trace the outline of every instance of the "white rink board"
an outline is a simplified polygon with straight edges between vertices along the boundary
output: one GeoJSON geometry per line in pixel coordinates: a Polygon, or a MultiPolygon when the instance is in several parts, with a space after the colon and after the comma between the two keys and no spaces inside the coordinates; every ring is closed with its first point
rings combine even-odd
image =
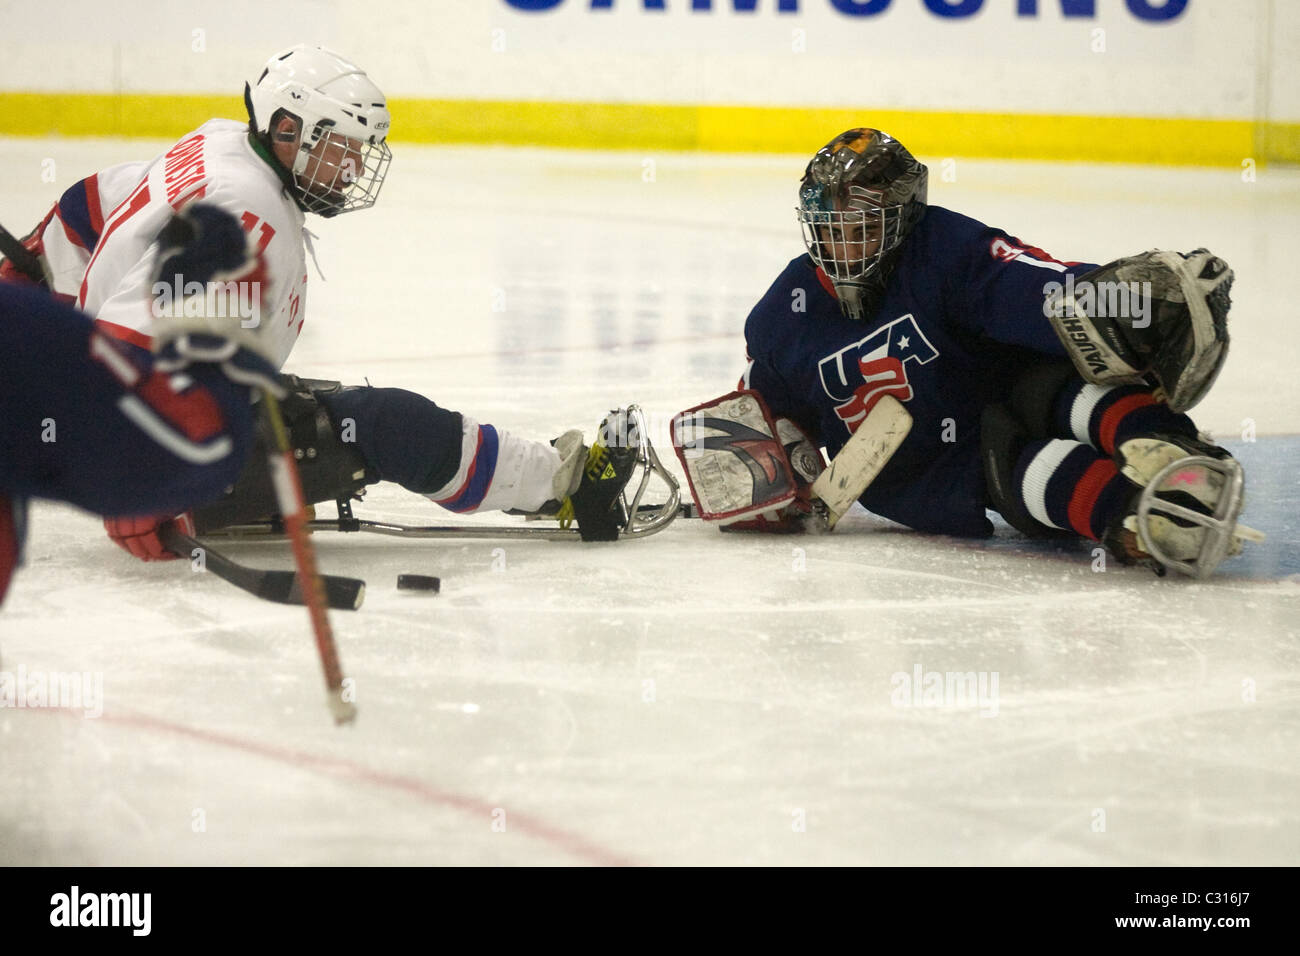
{"type": "MultiPolygon", "coordinates": [[[[603,546],[317,537],[323,568],[371,582],[363,610],[333,617],[346,670],[358,681],[359,723],[341,731],[330,725],[305,612],[258,602],[181,564],[137,564],[108,543],[96,519],[45,503],[34,508],[28,559],[0,616],[3,668],[103,674],[105,715],[93,720],[46,710],[0,711],[0,784],[0,863],[291,863],[1290,864],[1300,852],[1295,680],[1300,622],[1300,535],[1296,515],[1299,338],[1288,285],[1299,250],[1300,174],[1268,170],[1249,186],[1230,172],[966,162],[930,198],[986,220],[1058,255],[1098,260],[1153,245],[1207,245],[1235,265],[1232,358],[1197,419],[1240,452],[1248,472],[1247,520],[1271,533],[1267,549],[1203,584],[1113,567],[1094,573],[1089,549],[1031,550],[1004,536],[982,546],[908,532],[856,512],[834,536],[813,540],[734,538],[683,520],[652,540],[603,546]],[[981,707],[899,706],[894,689],[914,669],[998,675],[998,697],[981,707]],[[400,572],[441,575],[440,596],[396,592],[400,572]],[[1248,417],[1261,440],[1238,441],[1248,417]]],[[[412,388],[483,420],[543,439],[575,425],[591,431],[605,408],[637,400],[658,419],[732,387],[742,366],[744,314],[799,246],[792,194],[805,158],[659,157],[654,183],[642,182],[642,155],[403,147],[377,209],[313,225],[327,282],[312,277],[306,326],[291,371],[412,388]]],[[[75,177],[164,144],[0,141],[0,163],[33,175],[0,181],[5,225],[24,230],[75,177]],[[59,182],[39,183],[40,160],[57,158],[59,182]]],[[[441,522],[446,513],[399,488],[378,487],[366,513],[412,522],[441,522]]],[[[287,546],[247,544],[231,550],[241,560],[288,568],[287,546]]]]}
{"type": "Polygon", "coordinates": [[[744,12],[731,0],[716,0],[703,10],[684,0],[667,0],[659,10],[637,0],[616,0],[606,9],[588,0],[559,0],[531,13],[525,0],[389,0],[367,15],[338,0],[281,4],[236,0],[217,8],[203,1],[122,0],[109,20],[93,0],[61,0],[58,31],[51,33],[46,7],[5,3],[6,32],[18,39],[0,60],[0,90],[236,93],[272,52],[299,42],[323,43],[360,62],[391,97],[798,106],[1247,119],[1300,121],[1300,6],[1279,0],[1067,0],[1082,15],[1066,16],[1061,0],[969,0],[963,3],[917,0],[757,0],[744,12]]]}

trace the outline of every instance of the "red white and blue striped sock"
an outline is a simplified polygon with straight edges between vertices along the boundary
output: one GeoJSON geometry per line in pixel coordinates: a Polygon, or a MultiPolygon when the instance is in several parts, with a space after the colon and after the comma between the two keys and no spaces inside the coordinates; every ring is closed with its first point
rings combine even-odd
{"type": "Polygon", "coordinates": [[[549,444],[519,438],[489,425],[481,425],[467,416],[463,416],[462,454],[456,474],[443,487],[426,496],[441,506],[458,513],[498,510],[535,511],[555,495],[553,481],[561,463],[560,454],[549,444]]]}
{"type": "Polygon", "coordinates": [[[1053,409],[1056,435],[1072,435],[1076,441],[1086,443],[1109,456],[1114,456],[1116,447],[1131,437],[1159,433],[1169,433],[1196,437],[1197,429],[1188,416],[1174,412],[1162,401],[1156,399],[1149,388],[1138,386],[1098,386],[1074,379],[1057,393],[1053,409]]]}
{"type": "Polygon", "coordinates": [[[1110,520],[1126,506],[1135,486],[1120,474],[1114,461],[1088,444],[1066,439],[1047,439],[1030,442],[1021,451],[1014,472],[1014,486],[1029,513],[1039,522],[1050,527],[1072,531],[1084,537],[1100,540],[1110,520]]]}

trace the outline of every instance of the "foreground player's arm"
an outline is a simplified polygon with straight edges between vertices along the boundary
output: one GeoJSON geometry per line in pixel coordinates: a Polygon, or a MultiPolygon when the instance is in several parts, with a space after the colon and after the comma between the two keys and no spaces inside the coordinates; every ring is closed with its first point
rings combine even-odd
{"type": "Polygon", "coordinates": [[[216,369],[196,367],[181,381],[135,362],[112,342],[94,331],[89,318],[38,290],[7,286],[3,291],[3,319],[0,323],[0,355],[39,356],[39,360],[7,361],[0,385],[0,403],[7,411],[0,421],[4,439],[3,490],[16,496],[60,499],[95,512],[138,513],[158,509],[176,512],[217,493],[235,476],[252,427],[247,388],[231,382],[216,369]]]}

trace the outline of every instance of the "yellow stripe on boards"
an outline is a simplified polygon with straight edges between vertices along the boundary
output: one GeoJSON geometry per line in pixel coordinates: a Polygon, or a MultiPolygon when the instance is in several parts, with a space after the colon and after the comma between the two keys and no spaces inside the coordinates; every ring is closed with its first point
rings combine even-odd
{"type": "Polygon", "coordinates": [[[192,96],[139,94],[38,93],[2,92],[0,96],[0,135],[39,136],[110,136],[176,138],[213,117],[243,118],[247,115],[240,96],[192,96]]]}
{"type": "MultiPolygon", "coordinates": [[[[1239,167],[1243,161],[1300,163],[1300,124],[1240,120],[825,108],[417,99],[392,99],[394,143],[485,143],[591,149],[690,150],[810,154],[842,130],[867,124],[890,131],[918,155],[960,157],[1226,166],[1239,167]]],[[[0,93],[0,135],[176,137],[215,116],[242,119],[246,114],[240,96],[59,93],[0,93]]]]}

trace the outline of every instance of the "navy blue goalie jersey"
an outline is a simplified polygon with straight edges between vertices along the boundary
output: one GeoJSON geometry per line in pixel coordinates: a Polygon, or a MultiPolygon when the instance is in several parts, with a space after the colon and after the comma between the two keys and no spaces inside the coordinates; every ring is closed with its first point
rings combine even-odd
{"type": "Polygon", "coordinates": [[[793,418],[834,456],[883,394],[898,397],[914,418],[908,438],[860,500],[868,510],[918,530],[967,536],[988,535],[978,424],[985,404],[1006,399],[1018,372],[1034,361],[1067,355],[1044,311],[1045,286],[1098,268],[1092,263],[1062,262],[1000,230],[941,207],[931,206],[905,243],[876,311],[865,322],[845,318],[827,280],[806,254],[792,260],[747,317],[745,333],[750,364],[742,384],[761,393],[775,415],[793,418]]]}

